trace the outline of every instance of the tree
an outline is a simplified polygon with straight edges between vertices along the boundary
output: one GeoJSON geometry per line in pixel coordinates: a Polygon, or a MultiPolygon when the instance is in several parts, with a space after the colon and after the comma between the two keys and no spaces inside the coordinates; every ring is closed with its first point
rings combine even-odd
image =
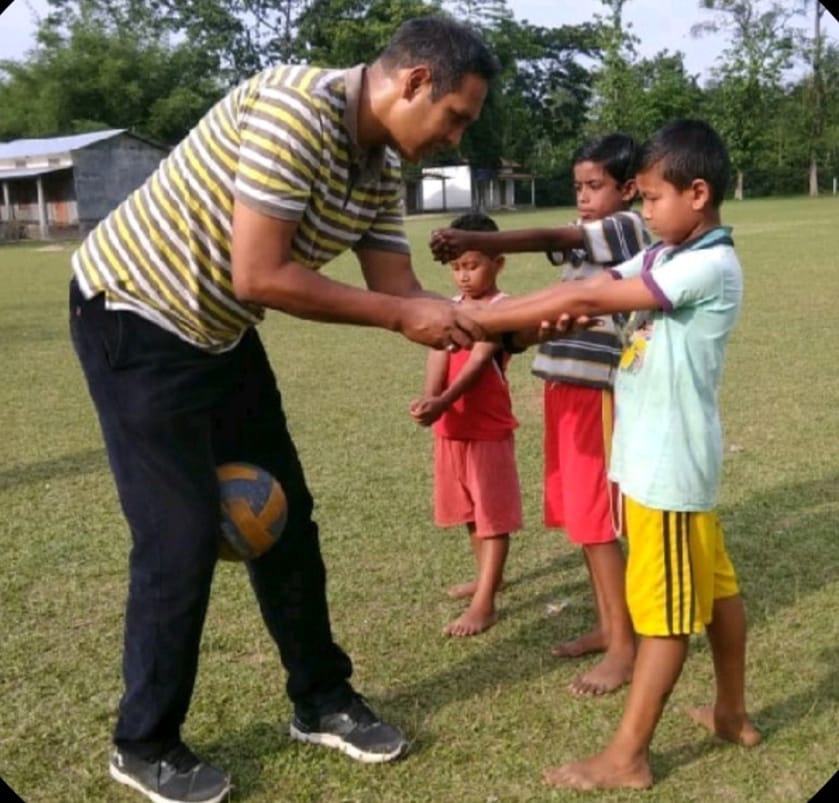
{"type": "Polygon", "coordinates": [[[176,41],[201,53],[214,64],[214,75],[225,87],[234,84],[275,60],[289,60],[278,55],[287,56],[297,13],[309,4],[307,0],[48,0],[53,11],[49,18],[56,28],[82,14],[93,12],[111,30],[121,33],[134,32],[151,41],[155,38],[176,41]]]}
{"type": "Polygon", "coordinates": [[[0,71],[6,76],[0,83],[0,106],[5,110],[0,125],[0,138],[43,136],[115,127],[130,128],[163,142],[178,141],[223,91],[214,77],[212,58],[186,44],[172,45],[150,21],[138,21],[134,28],[117,30],[115,21],[95,3],[78,3],[77,13],[64,20],[53,15],[42,21],[38,33],[38,44],[26,62],[0,62],[0,71]]]}
{"type": "Polygon", "coordinates": [[[449,12],[457,19],[466,22],[482,32],[488,30],[496,30],[503,22],[513,20],[513,15],[508,6],[506,0],[445,0],[445,10],[449,12]]]}
{"type": "Polygon", "coordinates": [[[714,81],[711,88],[714,101],[708,105],[709,114],[727,143],[736,173],[735,199],[743,199],[745,171],[759,163],[760,154],[764,152],[772,115],[782,94],[781,74],[790,66],[794,52],[794,39],[788,22],[796,14],[775,1],[766,3],[761,0],[700,0],[700,7],[713,12],[714,18],[693,26],[692,33],[697,36],[728,31],[731,45],[723,53],[724,62],[713,71],[714,81]]]}
{"type": "MultiPolygon", "coordinates": [[[[821,67],[823,48],[823,38],[821,32],[821,19],[825,10],[821,3],[813,2],[814,35],[811,42],[805,41],[805,52],[813,70],[808,82],[807,103],[807,116],[811,122],[808,128],[810,135],[809,196],[814,197],[819,194],[818,169],[818,152],[823,145],[822,141],[825,125],[825,89],[821,67]]],[[[809,0],[804,0],[804,9],[809,5],[809,0]]]]}
{"type": "Polygon", "coordinates": [[[626,119],[627,110],[634,108],[641,102],[640,91],[632,66],[636,53],[635,47],[639,40],[631,31],[631,26],[623,21],[623,8],[628,0],[600,0],[609,9],[607,17],[596,13],[594,17],[598,24],[600,49],[602,53],[602,62],[594,77],[592,102],[589,114],[589,133],[600,133],[607,131],[627,130],[626,119]]]}
{"type": "Polygon", "coordinates": [[[297,19],[297,38],[296,57],[308,63],[342,67],[367,62],[385,47],[398,26],[407,19],[439,11],[439,0],[311,0],[297,19]]]}
{"type": "Polygon", "coordinates": [[[600,0],[610,11],[607,15],[595,15],[601,55],[601,65],[595,70],[591,101],[586,128],[586,135],[593,136],[621,130],[642,141],[667,120],[695,112],[701,101],[702,92],[698,85],[696,77],[687,73],[682,52],[661,51],[652,58],[638,60],[636,46],[639,41],[629,25],[623,21],[623,11],[628,0],[600,0]]]}
{"type": "Polygon", "coordinates": [[[824,41],[819,70],[823,83],[822,90],[823,94],[819,121],[813,119],[813,73],[808,70],[794,82],[786,86],[773,115],[767,135],[771,142],[761,157],[762,169],[750,171],[757,183],[752,185],[760,194],[775,193],[799,193],[812,182],[818,181],[818,191],[824,191],[829,184],[829,177],[837,175],[837,154],[839,150],[839,51],[834,43],[824,41]],[[814,156],[817,163],[817,171],[813,170],[814,156]]]}
{"type": "Polygon", "coordinates": [[[523,23],[519,30],[519,41],[510,43],[518,55],[515,61],[515,69],[503,85],[504,93],[508,103],[507,136],[508,153],[517,160],[530,166],[540,176],[567,175],[571,155],[581,136],[591,95],[592,74],[581,64],[581,57],[592,58],[599,54],[597,29],[590,22],[580,26],[563,26],[559,28],[542,28],[523,23]]]}
{"type": "Polygon", "coordinates": [[[662,51],[650,59],[643,59],[631,66],[639,101],[625,109],[624,128],[640,139],[644,139],[670,119],[683,117],[696,116],[703,105],[703,94],[695,75],[689,74],[685,68],[683,54],[679,52],[673,53],[662,51]]]}

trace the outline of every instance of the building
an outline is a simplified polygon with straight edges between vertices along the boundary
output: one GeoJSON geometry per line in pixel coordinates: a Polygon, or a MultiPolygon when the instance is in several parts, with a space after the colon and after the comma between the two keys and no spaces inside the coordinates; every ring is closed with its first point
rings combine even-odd
{"type": "Polygon", "coordinates": [[[499,169],[480,168],[465,164],[423,168],[420,177],[412,182],[406,182],[406,208],[409,213],[456,211],[478,209],[489,212],[500,209],[512,209],[522,206],[535,206],[535,179],[532,174],[521,172],[520,165],[503,159],[499,169]]]}
{"type": "Polygon", "coordinates": [[[30,237],[43,239],[85,233],[104,217],[148,177],[168,153],[169,149],[123,129],[101,131],[56,138],[22,139],[0,144],[0,183],[2,190],[0,209],[0,240],[30,237]]]}

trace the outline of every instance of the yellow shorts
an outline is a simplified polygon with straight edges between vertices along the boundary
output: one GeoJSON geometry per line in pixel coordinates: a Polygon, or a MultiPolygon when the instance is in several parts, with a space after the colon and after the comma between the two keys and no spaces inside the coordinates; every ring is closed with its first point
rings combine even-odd
{"type": "Polygon", "coordinates": [[[627,497],[623,497],[625,525],[629,549],[626,580],[627,602],[634,628],[639,635],[656,637],[683,635],[700,632],[711,621],[714,600],[733,596],[739,593],[735,572],[725,547],[723,531],[716,512],[670,512],[648,508],[627,497]]]}

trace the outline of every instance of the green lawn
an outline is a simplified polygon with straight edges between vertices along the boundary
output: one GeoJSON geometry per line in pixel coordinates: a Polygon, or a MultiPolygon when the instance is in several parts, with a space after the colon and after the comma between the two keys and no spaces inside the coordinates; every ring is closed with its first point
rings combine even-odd
{"type": "MultiPolygon", "coordinates": [[[[510,378],[521,426],[518,442],[527,528],[514,538],[500,623],[479,639],[446,640],[441,628],[459,609],[442,591],[473,571],[464,533],[436,531],[430,516],[430,435],[410,422],[406,404],[422,386],[423,350],[386,332],[317,325],[270,313],[261,330],[285,395],[289,418],[317,501],[335,636],[355,659],[355,682],[380,710],[406,729],[414,743],[409,758],[392,766],[363,766],[335,753],[289,742],[284,676],[240,565],[219,565],[203,642],[201,667],[185,736],[196,750],[233,773],[233,800],[252,803],[373,801],[438,803],[577,800],[585,796],[549,790],[540,783],[541,768],[586,754],[601,747],[619,719],[626,691],[598,701],[572,698],[564,685],[592,660],[562,662],[549,656],[550,645],[583,629],[593,616],[581,555],[559,533],[543,531],[540,519],[540,382],[529,375],[529,354],[513,359],[510,378]],[[572,606],[550,617],[546,605],[567,597],[572,606]]],[[[805,801],[837,770],[839,718],[839,381],[833,328],[839,296],[838,198],[728,202],[724,208],[747,273],[743,320],[731,341],[722,398],[727,448],[720,510],[751,618],[748,666],[749,705],[766,741],[751,752],[717,743],[692,726],[679,709],[708,699],[713,678],[707,646],[698,638],[653,743],[652,765],[658,783],[643,801],[805,801]]],[[[0,326],[4,369],[0,392],[0,543],[4,553],[0,595],[0,776],[29,803],[140,800],[107,778],[107,748],[120,691],[120,646],[128,542],[90,401],[68,340],[66,304],[69,250],[0,247],[0,326]]],[[[508,292],[523,292],[554,278],[543,256],[510,257],[501,284],[508,292]]],[[[439,217],[409,223],[419,273],[428,286],[450,294],[448,271],[430,261],[424,243],[439,217]]],[[[498,216],[505,228],[564,223],[573,216],[568,209],[498,216]]],[[[332,277],[359,281],[351,258],[329,268],[332,277]]],[[[640,800],[638,793],[596,795],[597,800],[640,800]]]]}

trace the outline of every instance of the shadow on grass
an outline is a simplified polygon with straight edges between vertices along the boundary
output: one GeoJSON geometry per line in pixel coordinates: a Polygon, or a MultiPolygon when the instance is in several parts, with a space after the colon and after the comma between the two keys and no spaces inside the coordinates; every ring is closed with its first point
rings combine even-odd
{"type": "Polygon", "coordinates": [[[234,733],[226,733],[218,740],[201,748],[220,766],[228,768],[235,767],[234,790],[235,798],[246,798],[264,790],[264,765],[280,751],[288,749],[294,744],[289,737],[286,723],[275,720],[271,722],[257,721],[250,724],[244,729],[234,733]]]}
{"type": "MultiPolygon", "coordinates": [[[[771,705],[750,712],[750,716],[762,733],[763,741],[771,740],[773,734],[799,721],[812,712],[814,705],[823,700],[839,701],[839,647],[832,647],[822,651],[820,655],[827,670],[816,686],[783,699],[771,705]]],[[[686,713],[681,712],[688,730],[702,737],[666,751],[655,751],[652,756],[652,768],[657,781],[663,780],[675,770],[688,765],[719,749],[729,749],[731,745],[706,733],[689,720],[686,713]]]]}
{"type": "Polygon", "coordinates": [[[104,448],[100,448],[81,451],[44,461],[17,466],[8,467],[0,470],[0,491],[32,483],[42,483],[71,475],[79,475],[98,471],[107,470],[108,466],[104,448]]]}
{"type": "MultiPolygon", "coordinates": [[[[725,526],[728,547],[740,579],[750,624],[753,628],[787,608],[798,605],[805,596],[836,580],[835,568],[839,563],[839,504],[836,500],[839,475],[760,494],[739,505],[719,511],[725,526]]],[[[545,654],[551,629],[542,618],[523,627],[502,640],[493,640],[487,647],[445,667],[414,684],[395,688],[388,701],[398,707],[417,705],[430,712],[504,686],[528,681],[552,670],[554,665],[545,654]]],[[[765,738],[805,717],[818,697],[839,698],[839,662],[836,654],[827,657],[831,670],[816,688],[789,698],[753,714],[765,738]]],[[[719,744],[711,738],[659,758],[655,768],[666,773],[719,744]]],[[[549,596],[542,592],[518,604],[513,610],[544,604],[549,596]]]]}
{"type": "MultiPolygon", "coordinates": [[[[561,569],[567,569],[569,562],[577,562],[577,557],[558,556],[542,567],[531,569],[520,574],[516,574],[505,580],[507,589],[518,589],[531,581],[538,580],[544,577],[554,575],[561,569]]],[[[572,587],[565,583],[557,583],[556,591],[551,595],[554,597],[567,594],[577,590],[578,585],[583,586],[587,585],[584,580],[579,583],[574,583],[572,587]]],[[[517,606],[510,608],[504,606],[505,613],[521,607],[532,607],[532,601],[524,601],[517,606]]],[[[583,559],[579,558],[580,566],[583,559]]]]}

